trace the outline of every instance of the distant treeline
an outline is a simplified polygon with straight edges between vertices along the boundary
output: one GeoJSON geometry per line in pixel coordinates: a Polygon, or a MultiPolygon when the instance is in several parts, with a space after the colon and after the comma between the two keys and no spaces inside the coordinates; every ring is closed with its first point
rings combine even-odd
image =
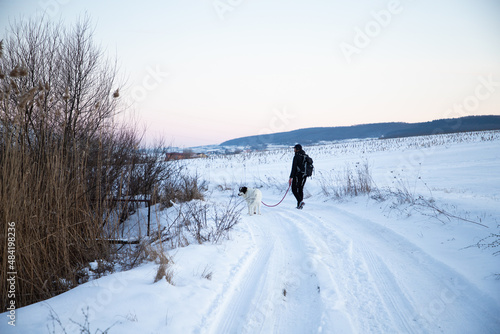
{"type": "Polygon", "coordinates": [[[320,127],[301,129],[297,130],[266,135],[260,135],[244,137],[230,140],[219,144],[222,146],[244,146],[261,147],[269,145],[293,145],[299,142],[303,144],[313,144],[325,141],[332,141],[354,139],[377,138],[392,138],[460,132],[494,130],[500,129],[500,116],[469,116],[467,117],[448,119],[442,119],[428,122],[416,123],[411,123],[397,122],[368,124],[338,127],[320,127]]]}

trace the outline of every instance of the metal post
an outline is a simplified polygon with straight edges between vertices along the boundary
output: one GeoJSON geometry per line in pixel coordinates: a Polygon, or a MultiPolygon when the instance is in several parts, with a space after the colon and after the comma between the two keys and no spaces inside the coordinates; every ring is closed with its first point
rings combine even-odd
{"type": "Polygon", "coordinates": [[[151,200],[147,200],[148,206],[148,218],[147,233],[148,238],[150,234],[150,214],[151,200]]]}

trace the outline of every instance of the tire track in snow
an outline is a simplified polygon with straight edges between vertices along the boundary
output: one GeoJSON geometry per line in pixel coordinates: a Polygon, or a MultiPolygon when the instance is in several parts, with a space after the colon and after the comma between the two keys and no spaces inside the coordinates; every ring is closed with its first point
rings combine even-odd
{"type": "Polygon", "coordinates": [[[259,238],[257,242],[262,248],[266,248],[270,244],[274,245],[271,251],[268,255],[266,265],[261,274],[258,289],[255,289],[253,298],[249,299],[250,306],[243,322],[243,328],[239,333],[265,333],[274,332],[279,325],[280,316],[279,293],[279,268],[281,267],[283,256],[283,247],[280,239],[275,238],[262,228],[262,222],[260,218],[256,224],[251,224],[250,228],[255,231],[252,233],[259,238]]]}
{"type": "MultiPolygon", "coordinates": [[[[233,273],[226,281],[221,292],[215,299],[212,305],[210,313],[203,318],[201,328],[203,333],[238,333],[242,331],[244,317],[247,313],[249,306],[248,300],[252,299],[253,295],[258,288],[261,274],[266,272],[265,268],[273,247],[272,242],[264,243],[264,247],[260,247],[251,254],[250,258],[240,261],[241,265],[240,267],[233,269],[233,273]]],[[[251,237],[255,239],[254,232],[251,237]]]]}
{"type": "Polygon", "coordinates": [[[373,285],[374,291],[378,291],[378,305],[385,307],[385,312],[373,310],[378,318],[390,315],[382,323],[371,318],[362,307],[366,303],[373,303],[377,296],[368,294],[351,294],[350,298],[366,299],[353,305],[347,305],[350,312],[360,315],[366,319],[353,319],[358,332],[374,333],[399,332],[413,333],[460,332],[497,333],[500,326],[500,319],[494,310],[498,310],[498,306],[486,296],[478,300],[479,291],[460,275],[422,250],[400,235],[368,219],[335,207],[325,210],[325,205],[313,205],[321,214],[304,212],[305,221],[312,230],[316,229],[327,235],[330,242],[340,241],[345,244],[345,240],[350,240],[352,244],[349,258],[339,257],[341,282],[345,287],[357,290],[357,285],[363,281],[354,278],[361,278],[364,270],[371,279],[364,282],[373,285]],[[351,261],[358,262],[358,267],[346,265],[351,261]],[[327,214],[329,224],[319,216],[327,214]],[[387,322],[391,327],[383,327],[387,322]]]}
{"type": "Polygon", "coordinates": [[[286,213],[292,220],[301,233],[308,244],[309,256],[314,259],[316,272],[320,279],[321,296],[325,305],[322,316],[322,326],[333,332],[350,333],[359,333],[372,331],[384,333],[390,328],[386,324],[390,322],[390,317],[378,297],[376,287],[369,279],[369,274],[359,250],[354,248],[352,240],[341,236],[326,228],[321,218],[302,211],[294,214],[290,212],[286,213]]]}
{"type": "Polygon", "coordinates": [[[406,333],[422,333],[421,329],[419,329],[415,321],[415,315],[417,312],[413,307],[410,301],[405,296],[394,276],[390,271],[385,263],[381,260],[379,256],[374,255],[372,251],[365,247],[362,247],[366,264],[373,278],[377,284],[377,288],[381,298],[389,311],[394,324],[394,328],[398,328],[399,331],[406,333]]]}
{"type": "Polygon", "coordinates": [[[221,293],[216,297],[210,312],[204,318],[201,325],[204,333],[313,333],[318,331],[322,307],[316,275],[308,267],[309,260],[303,246],[298,231],[279,214],[274,212],[264,217],[245,217],[255,243],[257,251],[227,280],[221,293]]]}
{"type": "Polygon", "coordinates": [[[331,262],[330,267],[334,272],[331,283],[324,283],[336,285],[340,292],[341,300],[347,314],[357,314],[356,318],[351,321],[356,332],[367,332],[384,333],[388,332],[415,333],[421,332],[407,319],[412,319],[415,312],[410,303],[401,292],[393,276],[381,261],[375,261],[375,257],[370,250],[363,246],[363,242],[359,242],[335,230],[332,225],[321,218],[308,212],[302,212],[304,233],[309,235],[310,241],[319,245],[323,245],[320,250],[325,262],[331,262]],[[327,253],[328,257],[323,256],[327,253]]]}
{"type": "Polygon", "coordinates": [[[290,217],[283,214],[281,210],[275,210],[273,214],[272,224],[268,225],[268,233],[279,239],[283,245],[283,250],[284,256],[281,262],[280,290],[284,287],[287,293],[283,303],[283,309],[279,323],[274,332],[279,333],[312,333],[320,331],[321,316],[324,306],[320,297],[320,293],[318,279],[314,267],[314,260],[310,258],[304,239],[300,232],[293,223],[290,223],[290,217]]]}
{"type": "MultiPolygon", "coordinates": [[[[333,254],[324,240],[325,234],[311,236],[309,229],[304,229],[304,225],[309,225],[304,221],[307,220],[301,212],[288,209],[277,210],[277,214],[282,217],[278,222],[283,225],[284,233],[292,243],[292,248],[301,255],[294,255],[301,260],[296,263],[296,269],[292,276],[292,286],[303,285],[300,303],[307,308],[314,304],[318,304],[322,307],[317,307],[315,312],[319,315],[317,330],[314,331],[321,332],[324,328],[328,332],[349,333],[353,332],[350,322],[348,314],[344,313],[342,306],[345,302],[339,293],[339,289],[335,281],[333,254]]],[[[349,247],[335,250],[341,252],[348,251],[349,247]]],[[[291,331],[295,333],[302,333],[299,331],[291,331]]],[[[306,314],[311,312],[304,311],[306,314]]]]}
{"type": "Polygon", "coordinates": [[[412,302],[415,312],[412,318],[419,331],[430,332],[442,331],[452,333],[498,333],[500,328],[499,306],[487,296],[483,294],[472,284],[451,268],[431,256],[402,236],[366,218],[337,209],[339,213],[355,226],[356,234],[363,236],[362,245],[373,250],[378,250],[388,258],[383,263],[391,268],[402,290],[412,302]],[[482,299],[477,297],[482,295],[482,299]]]}

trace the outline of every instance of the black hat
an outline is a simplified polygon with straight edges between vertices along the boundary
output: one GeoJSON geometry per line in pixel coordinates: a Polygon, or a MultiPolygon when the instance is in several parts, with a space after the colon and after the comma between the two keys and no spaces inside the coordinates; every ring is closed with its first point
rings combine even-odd
{"type": "Polygon", "coordinates": [[[300,151],[301,149],[302,151],[302,146],[299,144],[297,144],[293,147],[296,149],[300,151]]]}

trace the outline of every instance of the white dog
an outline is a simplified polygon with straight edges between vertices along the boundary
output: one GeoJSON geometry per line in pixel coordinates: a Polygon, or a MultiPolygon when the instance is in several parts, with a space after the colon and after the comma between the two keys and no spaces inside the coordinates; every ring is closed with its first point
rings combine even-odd
{"type": "Polygon", "coordinates": [[[260,208],[262,197],[262,192],[258,189],[244,187],[240,187],[239,190],[238,196],[242,196],[245,200],[247,202],[248,208],[248,214],[251,215],[256,214],[260,215],[260,208]]]}

